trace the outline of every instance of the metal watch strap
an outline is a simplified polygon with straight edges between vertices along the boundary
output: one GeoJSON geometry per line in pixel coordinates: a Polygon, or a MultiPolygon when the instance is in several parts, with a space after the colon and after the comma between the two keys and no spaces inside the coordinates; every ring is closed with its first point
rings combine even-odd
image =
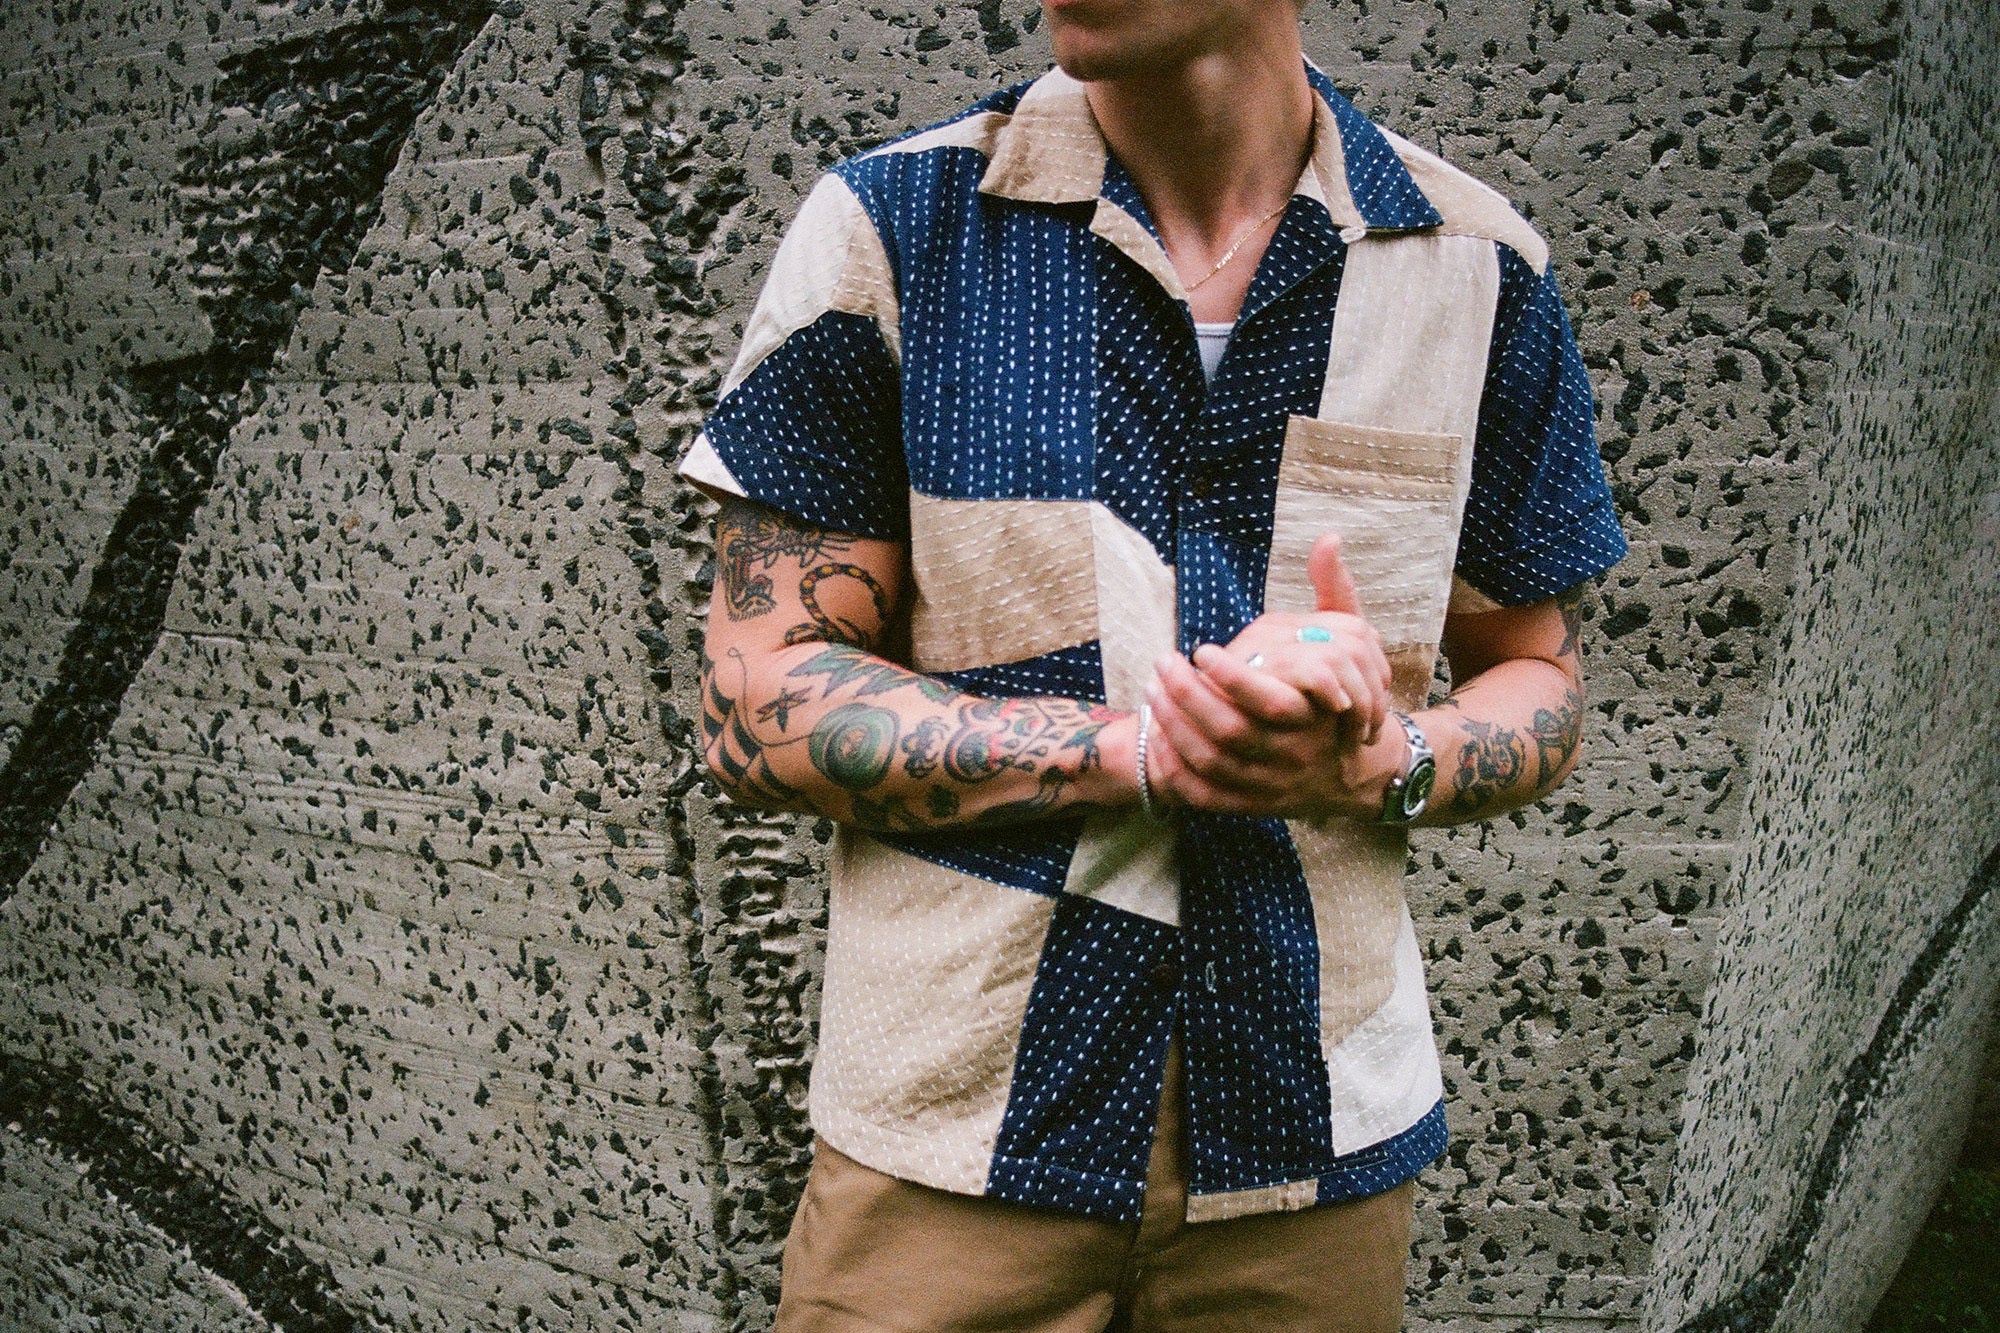
{"type": "Polygon", "coordinates": [[[1391,711],[1390,715],[1402,727],[1409,746],[1409,760],[1403,774],[1390,779],[1385,792],[1383,808],[1378,823],[1395,826],[1408,825],[1424,812],[1435,777],[1435,756],[1426,736],[1410,716],[1398,711],[1391,711]]]}

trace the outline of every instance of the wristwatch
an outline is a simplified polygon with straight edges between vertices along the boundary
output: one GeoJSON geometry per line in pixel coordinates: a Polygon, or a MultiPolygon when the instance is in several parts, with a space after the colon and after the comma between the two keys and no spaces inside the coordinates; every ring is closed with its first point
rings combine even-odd
{"type": "Polygon", "coordinates": [[[1411,717],[1403,713],[1392,711],[1389,715],[1400,724],[1408,741],[1410,753],[1408,766],[1403,774],[1390,779],[1386,790],[1383,809],[1378,822],[1384,825],[1407,826],[1424,812],[1435,781],[1436,767],[1434,753],[1424,734],[1411,717]]]}

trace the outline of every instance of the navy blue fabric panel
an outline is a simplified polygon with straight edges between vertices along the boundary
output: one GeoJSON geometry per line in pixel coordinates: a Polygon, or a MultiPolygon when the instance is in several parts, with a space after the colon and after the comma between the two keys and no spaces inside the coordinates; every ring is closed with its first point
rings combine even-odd
{"type": "Polygon", "coordinates": [[[1015,662],[933,673],[936,678],[966,692],[989,697],[1059,696],[1103,704],[1105,697],[1101,644],[1095,641],[1015,662]]]}
{"type": "Polygon", "coordinates": [[[1227,644],[1261,612],[1268,548],[1231,541],[1191,528],[1183,528],[1177,541],[1179,592],[1179,649],[1185,656],[1204,643],[1227,644]]]}
{"type": "Polygon", "coordinates": [[[1179,980],[1179,933],[1175,927],[1070,894],[1059,900],[1046,938],[1022,1026],[1009,1098],[999,1131],[989,1189],[1001,1198],[1080,1211],[1101,1210],[1106,1201],[1081,1192],[1104,1180],[1138,1187],[1144,1180],[1174,1012],[1173,996],[1179,980]],[[1025,1172],[1018,1164],[1030,1162],[1041,1169],[1025,1172]]]}
{"type": "Polygon", "coordinates": [[[953,828],[921,833],[880,833],[873,835],[880,841],[909,854],[968,875],[1027,891],[1051,896],[1061,894],[1084,824],[1083,815],[1007,827],[1003,830],[953,828]]]}
{"type": "Polygon", "coordinates": [[[1387,1140],[1337,1160],[1333,1169],[1318,1176],[1317,1203],[1328,1204],[1383,1192],[1410,1180],[1447,1149],[1448,1135],[1444,1103],[1442,1099],[1411,1128],[1387,1140]]]}
{"type": "MultiPolygon", "coordinates": [[[[1334,309],[1343,277],[1347,248],[1330,233],[1323,208],[1300,199],[1273,242],[1254,282],[1271,296],[1263,310],[1240,321],[1206,399],[1200,434],[1187,459],[1188,488],[1181,504],[1181,523],[1262,548],[1270,543],[1278,477],[1289,416],[1312,416],[1318,412],[1328,367],[1334,309]]],[[[1255,565],[1255,594],[1261,603],[1264,565],[1255,565]]]]}
{"type": "Polygon", "coordinates": [[[1261,308],[1240,318],[1215,379],[1205,383],[1188,313],[1108,241],[1100,244],[1096,494],[1172,563],[1177,527],[1187,524],[1249,542],[1268,542],[1287,416],[1313,414],[1321,397],[1345,253],[1322,208],[1306,200],[1294,200],[1252,282],[1261,308]]]}
{"type": "Polygon", "coordinates": [[[867,537],[908,540],[908,486],[900,440],[899,374],[879,327],[870,317],[831,311],[785,340],[732,392],[721,401],[705,425],[708,441],[750,497],[816,524],[867,537]]]}
{"type": "Polygon", "coordinates": [[[1183,869],[1182,923],[1190,982],[1181,993],[1187,1035],[1191,1180],[1202,1192],[1254,1188],[1315,1175],[1327,1166],[1332,1135],[1327,1071],[1320,1049],[1318,948],[1310,896],[1297,855],[1282,821],[1212,816],[1183,817],[1178,845],[1183,869]]]}
{"type": "Polygon", "coordinates": [[[1141,224],[1145,231],[1158,242],[1159,234],[1135,182],[1116,155],[1107,150],[1105,171],[1100,192],[1103,198],[1115,204],[1141,224]]]}
{"type": "Polygon", "coordinates": [[[1537,272],[1509,247],[1500,246],[1501,290],[1474,451],[1472,482],[1456,563],[1459,574],[1480,591],[1504,605],[1520,605],[1552,596],[1608,569],[1626,555],[1627,544],[1618,522],[1595,438],[1592,390],[1552,276],[1537,272]]]}
{"type": "Polygon", "coordinates": [[[1337,91],[1329,78],[1316,70],[1308,70],[1309,79],[1332,110],[1340,130],[1348,186],[1357,208],[1369,227],[1385,229],[1418,229],[1442,225],[1443,217],[1422,193],[1382,132],[1337,91]]]}
{"type": "Polygon", "coordinates": [[[1087,206],[1036,207],[981,196],[977,189],[988,159],[972,148],[942,147],[921,152],[881,154],[839,167],[881,233],[899,284],[904,372],[902,434],[911,486],[929,496],[965,499],[1088,499],[1091,493],[1096,287],[1087,206]]]}
{"type": "Polygon", "coordinates": [[[988,159],[978,151],[964,147],[944,147],[917,153],[898,151],[895,145],[985,112],[1012,113],[1032,79],[990,95],[948,119],[908,131],[879,148],[838,163],[832,170],[854,191],[881,238],[892,272],[900,285],[911,252],[920,260],[939,235],[936,218],[961,211],[984,172],[988,159]],[[971,172],[970,189],[966,187],[965,172],[971,172]]]}
{"type": "Polygon", "coordinates": [[[1098,240],[1100,335],[1097,342],[1096,496],[1116,515],[1146,537],[1163,560],[1171,564],[1184,452],[1200,431],[1204,384],[1192,323],[1184,307],[1172,299],[1159,284],[1108,241],[1098,240]]]}

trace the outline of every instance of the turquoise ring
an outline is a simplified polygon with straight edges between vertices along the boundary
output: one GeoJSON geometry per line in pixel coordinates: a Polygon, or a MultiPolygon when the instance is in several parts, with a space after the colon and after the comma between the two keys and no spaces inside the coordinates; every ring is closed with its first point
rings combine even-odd
{"type": "Polygon", "coordinates": [[[1296,640],[1302,643],[1329,643],[1334,639],[1331,631],[1322,626],[1314,625],[1307,625],[1299,628],[1296,632],[1296,640]]]}

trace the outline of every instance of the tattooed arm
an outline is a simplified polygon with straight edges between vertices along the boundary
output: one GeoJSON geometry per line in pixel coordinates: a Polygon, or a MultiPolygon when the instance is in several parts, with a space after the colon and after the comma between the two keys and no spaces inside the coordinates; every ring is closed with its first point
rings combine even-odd
{"type": "Polygon", "coordinates": [[[1016,822],[1084,808],[1135,804],[1132,715],[1073,699],[975,697],[896,663],[893,639],[907,571],[906,547],[822,529],[748,500],[728,499],[716,522],[717,573],[707,628],[702,717],[705,756],[719,784],[739,803],[818,814],[868,829],[909,831],[958,824],[1016,822]]]}
{"type": "Polygon", "coordinates": [[[1578,651],[1583,588],[1579,586],[1547,601],[1446,619],[1444,646],[1456,686],[1440,704],[1415,716],[1436,754],[1437,780],[1429,808],[1419,824],[1440,825],[1489,818],[1540,799],[1567,777],[1575,765],[1581,740],[1584,698],[1578,651]]]}
{"type": "MultiPolygon", "coordinates": [[[[1400,727],[1378,725],[1391,675],[1331,538],[1315,545],[1310,566],[1320,608],[1311,614],[1267,613],[1225,647],[1205,646],[1188,659],[1163,658],[1150,691],[1160,743],[1148,750],[1154,785],[1168,803],[1249,815],[1378,817],[1389,780],[1408,766],[1408,746],[1400,727]],[[1309,623],[1326,633],[1313,647],[1299,644],[1296,631],[1309,623]]],[[[1491,817],[1545,796],[1575,765],[1583,705],[1577,650],[1581,588],[1557,599],[1446,619],[1443,643],[1457,687],[1439,706],[1415,715],[1436,754],[1437,780],[1423,824],[1447,824],[1491,817]]]]}

